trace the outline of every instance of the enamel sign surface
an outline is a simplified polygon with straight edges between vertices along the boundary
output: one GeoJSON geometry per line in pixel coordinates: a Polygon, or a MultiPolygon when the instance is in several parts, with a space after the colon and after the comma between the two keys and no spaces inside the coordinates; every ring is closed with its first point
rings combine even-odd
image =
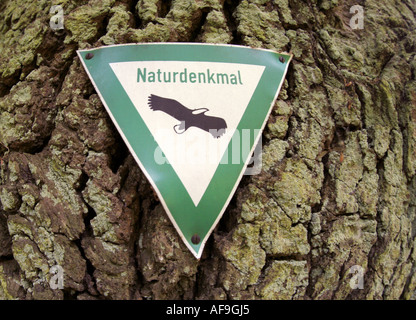
{"type": "Polygon", "coordinates": [[[246,169],[282,85],[291,56],[268,50],[247,48],[242,46],[174,43],[159,43],[155,44],[135,44],[117,45],[78,51],[79,57],[106,109],[133,156],[157,193],[167,214],[186,245],[196,258],[200,258],[207,239],[221,217],[233,195],[246,169]]]}

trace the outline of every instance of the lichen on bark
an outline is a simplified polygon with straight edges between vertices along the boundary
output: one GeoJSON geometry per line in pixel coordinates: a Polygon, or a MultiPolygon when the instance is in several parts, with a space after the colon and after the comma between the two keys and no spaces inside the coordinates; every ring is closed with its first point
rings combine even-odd
{"type": "Polygon", "coordinates": [[[49,27],[51,1],[6,0],[0,4],[0,299],[394,299],[414,299],[416,286],[415,220],[416,214],[416,7],[415,1],[283,0],[186,0],[58,1],[64,12],[64,29],[54,31],[49,27]],[[76,56],[77,49],[132,42],[174,42],[178,41],[235,44],[292,52],[293,60],[262,137],[262,169],[260,174],[243,178],[226,212],[210,238],[201,259],[197,260],[189,253],[173,227],[151,187],[125,146],[76,56]],[[350,7],[360,3],[364,10],[364,29],[352,29],[350,7]],[[54,265],[64,269],[64,288],[52,288],[54,265]],[[363,288],[351,285],[355,270],[362,270],[363,288]]]}

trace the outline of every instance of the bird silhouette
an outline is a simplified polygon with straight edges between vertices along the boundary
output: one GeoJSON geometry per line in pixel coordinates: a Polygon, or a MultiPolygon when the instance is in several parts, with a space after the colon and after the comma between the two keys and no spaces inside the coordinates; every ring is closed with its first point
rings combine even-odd
{"type": "Polygon", "coordinates": [[[178,134],[182,134],[191,127],[196,127],[210,133],[215,138],[219,138],[226,132],[227,125],[224,119],[219,117],[209,116],[204,114],[210,110],[206,108],[193,109],[189,109],[176,100],[162,97],[152,94],[148,98],[148,104],[150,108],[155,111],[162,111],[181,122],[173,127],[174,131],[178,134]]]}

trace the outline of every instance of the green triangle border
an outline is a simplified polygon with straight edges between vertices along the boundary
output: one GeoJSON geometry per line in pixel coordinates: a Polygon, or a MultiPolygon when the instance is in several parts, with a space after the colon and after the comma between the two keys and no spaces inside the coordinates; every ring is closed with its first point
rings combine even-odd
{"type": "MultiPolygon", "coordinates": [[[[265,49],[257,49],[235,45],[179,43],[136,43],[132,44],[113,45],[76,51],[95,88],[110,117],[139,166],[157,193],[162,204],[172,223],[187,247],[197,259],[201,257],[205,244],[227,207],[244,173],[251,155],[261,135],[284,80],[292,55],[265,49]],[[250,149],[240,156],[244,160],[237,164],[228,163],[224,164],[220,163],[205,193],[196,207],[182,183],[170,164],[159,165],[154,160],[154,151],[158,145],[111,68],[110,63],[129,61],[182,61],[215,62],[261,65],[266,67],[236,131],[241,135],[242,129],[250,129],[250,149]],[[200,243],[196,245],[190,240],[195,233],[201,237],[200,243]],[[94,58],[86,59],[87,53],[92,53],[94,58]]],[[[232,138],[227,149],[228,159],[232,159],[232,138]]],[[[240,151],[245,151],[240,144],[240,151]]]]}

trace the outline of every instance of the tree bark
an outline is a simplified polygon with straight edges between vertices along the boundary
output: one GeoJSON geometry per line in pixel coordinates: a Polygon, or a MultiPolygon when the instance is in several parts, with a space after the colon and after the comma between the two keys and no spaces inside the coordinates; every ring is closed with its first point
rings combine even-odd
{"type": "Polygon", "coordinates": [[[5,0],[0,6],[0,299],[410,299],[415,298],[416,276],[415,224],[416,220],[416,2],[412,0],[286,0],[264,1],[116,0],[60,1],[64,13],[63,30],[53,30],[50,25],[52,1],[5,0]],[[286,79],[263,134],[263,166],[260,174],[244,177],[223,217],[211,236],[200,261],[194,258],[181,241],[145,177],[128,151],[103,107],[76,54],[76,49],[131,42],[198,42],[238,44],[290,52],[294,55],[286,79]],[[360,4],[364,10],[363,28],[355,29],[357,13],[350,8],[360,4]],[[56,283],[56,265],[63,274],[63,287],[56,283]]]}

